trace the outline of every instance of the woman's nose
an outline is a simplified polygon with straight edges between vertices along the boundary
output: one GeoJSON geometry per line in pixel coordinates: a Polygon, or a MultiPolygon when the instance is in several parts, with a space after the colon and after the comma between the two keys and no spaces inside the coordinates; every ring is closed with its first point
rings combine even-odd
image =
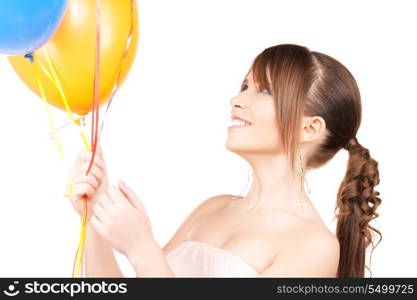
{"type": "Polygon", "coordinates": [[[242,109],[246,107],[246,105],[241,97],[236,96],[231,99],[231,103],[232,109],[237,108],[237,107],[242,108],[242,109]]]}

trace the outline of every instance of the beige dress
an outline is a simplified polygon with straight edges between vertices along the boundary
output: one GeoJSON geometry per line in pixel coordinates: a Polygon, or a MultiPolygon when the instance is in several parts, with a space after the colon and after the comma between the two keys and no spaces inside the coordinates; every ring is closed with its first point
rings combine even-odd
{"type": "Polygon", "coordinates": [[[260,275],[251,266],[236,255],[224,249],[209,245],[201,242],[189,240],[181,244],[166,255],[166,258],[172,270],[177,277],[257,277],[260,275]]]}

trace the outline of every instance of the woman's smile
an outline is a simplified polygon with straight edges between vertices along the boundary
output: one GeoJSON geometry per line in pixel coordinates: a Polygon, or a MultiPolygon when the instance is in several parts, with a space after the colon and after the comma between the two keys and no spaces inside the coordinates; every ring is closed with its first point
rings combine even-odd
{"type": "Polygon", "coordinates": [[[232,116],[231,120],[231,124],[228,128],[228,129],[237,128],[241,128],[248,127],[252,125],[250,122],[245,120],[241,118],[236,116],[232,116]]]}

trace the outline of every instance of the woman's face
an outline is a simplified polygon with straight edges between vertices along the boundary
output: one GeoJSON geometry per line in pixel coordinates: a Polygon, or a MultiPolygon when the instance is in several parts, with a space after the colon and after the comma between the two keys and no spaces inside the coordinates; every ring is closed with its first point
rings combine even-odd
{"type": "Polygon", "coordinates": [[[274,106],[274,100],[269,90],[257,91],[251,71],[245,81],[242,87],[242,91],[237,95],[231,99],[232,111],[230,127],[228,129],[228,135],[226,143],[226,148],[230,151],[238,153],[277,153],[279,148],[279,134],[276,116],[274,106]],[[240,121],[238,118],[248,121],[240,121]]]}

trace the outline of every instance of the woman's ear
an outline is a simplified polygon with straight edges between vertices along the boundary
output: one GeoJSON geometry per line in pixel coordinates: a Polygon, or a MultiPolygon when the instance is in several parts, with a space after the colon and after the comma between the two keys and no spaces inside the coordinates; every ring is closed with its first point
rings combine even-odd
{"type": "Polygon", "coordinates": [[[303,117],[302,119],[301,136],[300,135],[301,142],[313,142],[318,140],[321,139],[323,133],[324,133],[326,126],[325,122],[323,118],[319,116],[310,116],[308,117],[303,117]]]}

